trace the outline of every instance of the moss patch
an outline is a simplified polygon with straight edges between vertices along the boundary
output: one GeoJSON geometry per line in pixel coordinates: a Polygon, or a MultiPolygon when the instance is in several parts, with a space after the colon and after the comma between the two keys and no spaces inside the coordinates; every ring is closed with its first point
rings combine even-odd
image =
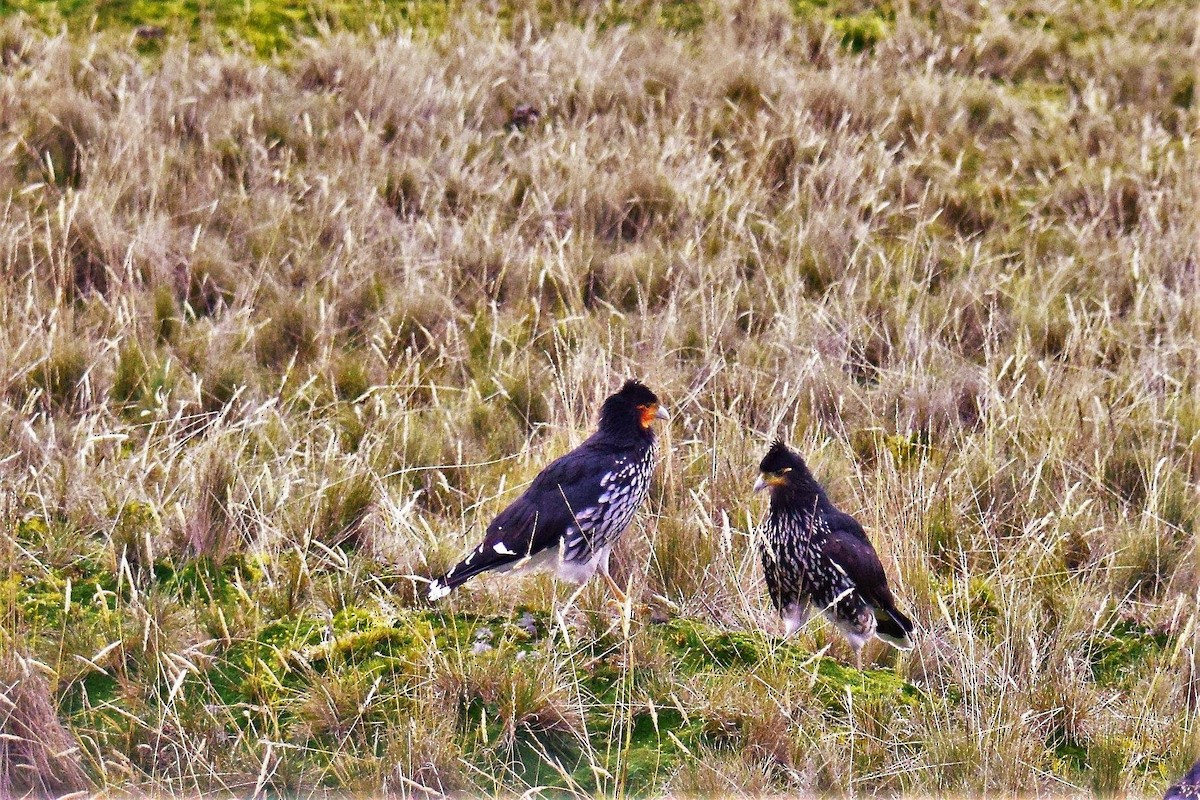
{"type": "MultiPolygon", "coordinates": [[[[64,26],[73,31],[112,30],[128,36],[139,53],[156,53],[170,37],[227,43],[243,43],[262,56],[285,52],[301,39],[328,31],[420,30],[438,34],[450,24],[458,7],[449,0],[378,0],[372,3],[356,3],[345,0],[219,0],[200,4],[187,0],[138,0],[126,3],[107,3],[96,0],[0,0],[0,16],[25,13],[51,31],[64,26]]],[[[550,26],[562,22],[577,25],[592,23],[602,30],[619,26],[652,26],[683,34],[695,32],[721,13],[715,3],[690,0],[610,3],[597,7],[538,2],[532,12],[542,25],[550,26]]],[[[797,20],[812,20],[829,25],[838,36],[843,47],[853,52],[867,51],[890,34],[895,12],[887,4],[859,13],[849,5],[823,0],[792,0],[792,11],[797,20]]],[[[495,8],[495,23],[506,28],[532,13],[517,2],[504,2],[495,8]]]]}
{"type": "Polygon", "coordinates": [[[383,0],[373,3],[356,3],[343,0],[318,0],[312,3],[293,0],[219,0],[199,4],[188,0],[137,0],[125,3],[107,3],[94,0],[7,0],[0,4],[0,14],[27,13],[53,27],[64,24],[73,30],[85,30],[92,27],[132,33],[134,45],[141,51],[155,51],[167,37],[180,36],[195,40],[213,36],[228,41],[243,41],[262,56],[288,49],[300,37],[313,35],[323,30],[365,31],[373,24],[383,28],[417,28],[438,32],[444,28],[450,16],[450,3],[445,0],[383,0]]]}
{"type": "Polygon", "coordinates": [[[1093,642],[1089,655],[1094,678],[1098,684],[1108,687],[1121,687],[1138,672],[1146,670],[1148,663],[1165,653],[1169,645],[1169,637],[1164,633],[1151,631],[1131,621],[1126,620],[1118,623],[1107,631],[1099,632],[1093,642]]]}
{"type": "MultiPolygon", "coordinates": [[[[636,624],[630,641],[611,631],[569,652],[548,615],[519,608],[512,616],[456,614],[444,610],[412,609],[389,613],[356,605],[328,615],[304,613],[279,619],[262,619],[252,597],[265,589],[270,566],[246,555],[218,564],[204,557],[179,565],[156,562],[145,586],[131,587],[115,580],[111,567],[100,558],[77,561],[72,579],[73,623],[117,633],[139,618],[133,609],[153,591],[221,619],[230,632],[208,643],[174,687],[150,679],[134,707],[153,718],[158,705],[222,709],[219,726],[228,737],[251,737],[265,730],[314,754],[309,769],[328,770],[329,732],[339,729],[324,708],[340,690],[393,698],[370,719],[375,726],[404,725],[405,707],[434,680],[459,699],[458,744],[464,757],[484,774],[495,774],[495,791],[529,784],[570,792],[607,793],[619,783],[635,796],[659,792],[684,764],[712,748],[728,747],[728,733],[680,705],[669,688],[690,680],[695,687],[752,676],[762,667],[785,668],[833,712],[843,711],[848,698],[870,696],[909,706],[923,701],[920,691],[885,670],[860,671],[750,632],[724,631],[698,621],[677,619],[663,625],[636,624]],[[549,674],[583,702],[578,719],[543,698],[549,674]],[[668,682],[652,664],[628,661],[628,652],[664,652],[679,672],[668,682]],[[79,602],[83,590],[102,600],[79,602]]],[[[75,727],[112,746],[137,739],[140,730],[129,714],[128,676],[150,668],[132,640],[125,640],[118,659],[101,659],[60,691],[60,709],[75,727]]],[[[12,577],[2,594],[22,607],[29,627],[52,639],[64,626],[65,579],[12,577]]]]}

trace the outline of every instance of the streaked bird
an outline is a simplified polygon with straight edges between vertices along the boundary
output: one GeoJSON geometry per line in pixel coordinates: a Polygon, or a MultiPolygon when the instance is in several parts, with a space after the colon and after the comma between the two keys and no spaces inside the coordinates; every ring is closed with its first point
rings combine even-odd
{"type": "Polygon", "coordinates": [[[1188,800],[1194,798],[1200,798],[1200,761],[1197,761],[1186,775],[1176,784],[1170,787],[1164,796],[1164,800],[1188,800]]]}
{"type": "Polygon", "coordinates": [[[806,623],[814,606],[847,638],[861,669],[861,648],[874,636],[902,650],[912,649],[913,622],[897,608],[879,558],[860,525],[852,516],[836,509],[801,457],[777,439],[762,461],[755,491],[770,491],[770,509],[759,538],[765,577],[771,599],[785,625],[785,636],[791,636],[806,623]]]}
{"type": "Polygon", "coordinates": [[[621,603],[627,603],[626,595],[609,574],[609,553],[648,494],[652,474],[657,460],[657,442],[651,424],[669,417],[655,394],[641,382],[628,380],[618,392],[603,401],[597,430],[579,447],[549,464],[523,493],[489,524],[483,541],[446,574],[430,584],[429,599],[438,600],[469,579],[484,572],[550,568],[561,578],[582,585],[598,571],[621,603]]]}

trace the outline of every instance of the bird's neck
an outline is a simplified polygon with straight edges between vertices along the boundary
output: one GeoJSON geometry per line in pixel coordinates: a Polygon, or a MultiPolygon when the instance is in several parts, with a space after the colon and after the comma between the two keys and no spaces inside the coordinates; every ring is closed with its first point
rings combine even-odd
{"type": "Polygon", "coordinates": [[[655,437],[654,432],[649,428],[642,425],[640,419],[626,419],[618,417],[602,419],[596,433],[595,438],[603,442],[613,442],[625,447],[634,442],[642,443],[647,446],[653,444],[655,437]]]}
{"type": "Polygon", "coordinates": [[[776,487],[773,491],[771,497],[771,506],[773,512],[805,517],[811,517],[828,502],[821,487],[814,481],[802,478],[790,484],[776,487]]]}

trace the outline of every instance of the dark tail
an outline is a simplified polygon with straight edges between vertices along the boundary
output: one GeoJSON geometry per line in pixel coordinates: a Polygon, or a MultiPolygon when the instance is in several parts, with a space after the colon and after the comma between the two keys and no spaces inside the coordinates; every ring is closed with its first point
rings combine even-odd
{"type": "Polygon", "coordinates": [[[515,553],[502,553],[484,543],[480,545],[443,576],[430,582],[428,597],[430,601],[436,601],[447,595],[453,590],[470,579],[486,571],[504,567],[521,560],[522,556],[515,553]]]}
{"type": "Polygon", "coordinates": [[[882,640],[901,650],[908,650],[913,648],[913,642],[909,635],[914,629],[914,625],[911,620],[896,608],[892,607],[875,607],[877,623],[876,635],[882,640]]]}

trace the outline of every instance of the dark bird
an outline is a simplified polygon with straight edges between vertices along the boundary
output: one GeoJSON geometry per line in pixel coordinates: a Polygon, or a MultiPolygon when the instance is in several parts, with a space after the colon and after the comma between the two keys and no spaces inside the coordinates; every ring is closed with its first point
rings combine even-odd
{"type": "Polygon", "coordinates": [[[1200,798],[1200,761],[1197,761],[1186,775],[1176,784],[1170,787],[1164,796],[1164,800],[1186,800],[1192,798],[1200,798]]]}
{"type": "Polygon", "coordinates": [[[510,116],[507,126],[510,130],[522,130],[537,123],[540,117],[540,111],[534,106],[527,104],[520,104],[515,107],[510,116]]]}
{"type": "Polygon", "coordinates": [[[860,525],[852,516],[836,509],[801,457],[777,439],[762,461],[755,491],[770,490],[770,510],[759,539],[766,581],[773,604],[785,623],[785,636],[791,636],[806,623],[813,605],[841,631],[855,652],[856,661],[861,669],[861,648],[873,635],[904,651],[912,647],[913,622],[897,608],[879,558],[860,525]]]}
{"type": "Polygon", "coordinates": [[[160,26],[147,24],[145,25],[140,25],[134,29],[134,37],[139,40],[144,41],[154,41],[164,38],[166,34],[166,29],[160,26]]]}
{"type": "Polygon", "coordinates": [[[657,441],[651,423],[669,418],[654,392],[638,381],[628,381],[618,392],[603,401],[597,430],[579,447],[549,464],[523,493],[490,523],[483,542],[445,575],[431,583],[429,598],[435,601],[481,572],[523,570],[540,567],[553,569],[559,578],[583,585],[598,570],[623,605],[628,599],[610,575],[608,565],[611,549],[630,522],[647,495],[657,456],[657,441]]]}

